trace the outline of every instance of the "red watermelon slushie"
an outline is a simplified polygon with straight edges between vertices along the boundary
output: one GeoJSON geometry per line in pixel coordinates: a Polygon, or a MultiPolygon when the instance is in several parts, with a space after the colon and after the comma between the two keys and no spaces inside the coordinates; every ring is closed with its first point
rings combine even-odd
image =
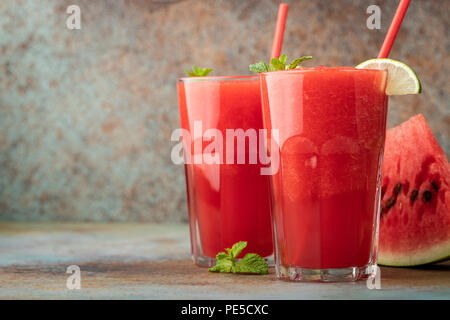
{"type": "Polygon", "coordinates": [[[270,152],[279,152],[280,158],[279,170],[271,179],[277,274],[281,278],[291,280],[314,280],[329,281],[356,280],[367,276],[376,262],[376,252],[379,208],[381,167],[386,127],[387,104],[388,100],[385,94],[387,72],[378,70],[360,70],[348,67],[333,68],[319,67],[269,72],[260,74],[264,125],[267,130],[279,129],[278,149],[270,152]]]}
{"type": "Polygon", "coordinates": [[[265,258],[272,256],[273,252],[270,213],[269,177],[260,173],[261,164],[250,163],[250,150],[248,141],[245,150],[245,163],[238,164],[237,143],[235,147],[233,165],[225,161],[227,157],[226,151],[229,142],[226,138],[227,130],[241,129],[245,131],[253,128],[257,133],[262,127],[262,115],[259,80],[258,76],[244,76],[240,77],[217,77],[181,78],[178,82],[178,91],[181,128],[188,131],[194,141],[195,122],[202,122],[201,135],[209,130],[217,130],[223,136],[223,164],[195,163],[194,157],[214,156],[217,151],[207,147],[211,142],[200,138],[200,148],[196,149],[195,144],[198,140],[192,142],[191,146],[184,149],[185,157],[189,154],[192,161],[185,164],[192,256],[196,264],[203,266],[212,266],[218,253],[240,241],[247,241],[248,245],[241,254],[256,253],[265,258]]]}

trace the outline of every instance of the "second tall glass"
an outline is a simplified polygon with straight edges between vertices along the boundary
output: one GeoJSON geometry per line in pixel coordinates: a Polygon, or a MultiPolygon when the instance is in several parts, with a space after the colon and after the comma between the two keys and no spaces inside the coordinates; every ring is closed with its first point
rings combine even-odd
{"type": "Polygon", "coordinates": [[[258,132],[262,127],[262,117],[259,78],[255,76],[241,76],[237,77],[217,77],[183,78],[178,80],[179,107],[181,126],[187,133],[184,138],[184,153],[190,227],[192,256],[195,263],[201,266],[214,266],[216,254],[239,241],[247,241],[248,245],[240,256],[250,252],[268,258],[273,254],[270,214],[269,176],[261,175],[261,164],[250,161],[258,150],[252,150],[247,136],[247,144],[244,149],[244,154],[239,155],[238,144],[232,148],[237,138],[227,139],[227,132],[238,130],[249,133],[258,132]],[[227,151],[231,146],[234,153],[231,162],[227,151]],[[223,163],[208,163],[205,158],[219,160],[223,163]],[[219,142],[213,149],[210,145],[212,140],[219,142]],[[244,164],[237,158],[245,156],[244,164]]]}

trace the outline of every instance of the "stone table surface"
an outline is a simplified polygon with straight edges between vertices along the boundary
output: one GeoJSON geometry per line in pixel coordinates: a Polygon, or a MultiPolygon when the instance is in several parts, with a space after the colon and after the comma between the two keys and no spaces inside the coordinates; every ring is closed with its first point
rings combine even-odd
{"type": "Polygon", "coordinates": [[[0,225],[0,299],[450,299],[450,263],[443,263],[421,268],[381,268],[381,290],[369,290],[364,281],[353,283],[291,283],[277,280],[273,272],[265,276],[221,274],[213,274],[192,264],[190,257],[188,225],[128,224],[4,223],[0,225]],[[79,265],[81,272],[81,290],[70,290],[66,288],[67,275],[66,270],[69,265],[79,265]]]}

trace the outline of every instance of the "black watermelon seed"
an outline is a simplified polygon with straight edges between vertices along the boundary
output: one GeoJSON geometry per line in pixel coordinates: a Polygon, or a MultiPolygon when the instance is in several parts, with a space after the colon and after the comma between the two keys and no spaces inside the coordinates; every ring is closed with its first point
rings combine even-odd
{"type": "Polygon", "coordinates": [[[384,208],[382,204],[380,207],[380,215],[383,215],[384,211],[384,208]]]}
{"type": "Polygon", "coordinates": [[[401,183],[399,183],[395,186],[394,190],[394,194],[397,195],[400,193],[402,187],[401,183]]]}
{"type": "Polygon", "coordinates": [[[418,195],[418,190],[416,189],[414,189],[411,194],[411,197],[410,198],[411,202],[414,202],[416,199],[418,195]]]}
{"type": "Polygon", "coordinates": [[[393,197],[389,198],[386,202],[386,208],[388,209],[392,207],[395,203],[396,199],[393,197]]]}
{"type": "Polygon", "coordinates": [[[433,188],[437,191],[439,190],[439,187],[436,182],[432,181],[431,180],[431,184],[433,188]]]}
{"type": "Polygon", "coordinates": [[[423,196],[422,196],[424,201],[426,202],[430,202],[432,198],[432,193],[428,190],[427,190],[423,192],[423,196]]]}

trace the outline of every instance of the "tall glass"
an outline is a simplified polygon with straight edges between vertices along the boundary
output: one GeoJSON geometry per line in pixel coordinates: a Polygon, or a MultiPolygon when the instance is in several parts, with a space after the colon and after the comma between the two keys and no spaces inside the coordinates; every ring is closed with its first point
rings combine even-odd
{"type": "Polygon", "coordinates": [[[250,135],[254,140],[256,134],[262,127],[262,117],[259,78],[254,76],[240,76],[238,77],[216,77],[184,78],[178,79],[178,91],[181,126],[187,133],[183,138],[183,145],[190,228],[192,257],[196,264],[202,266],[211,266],[215,264],[215,255],[239,241],[247,241],[248,245],[242,253],[241,257],[247,253],[256,253],[266,258],[273,256],[272,236],[270,214],[269,178],[259,172],[263,165],[254,162],[254,157],[258,150],[251,150],[250,135]],[[245,148],[239,148],[238,136],[228,139],[227,131],[239,129],[248,134],[244,139],[245,148]],[[223,148],[211,148],[212,141],[223,142],[223,148]],[[208,163],[207,159],[222,159],[221,163],[208,163]],[[244,163],[238,157],[245,155],[244,163]],[[234,154],[227,152],[231,148],[234,154]],[[222,136],[219,140],[216,135],[222,136]]]}
{"type": "Polygon", "coordinates": [[[386,127],[387,104],[388,100],[385,94],[387,72],[378,70],[362,70],[346,67],[335,68],[317,67],[264,73],[260,75],[264,125],[269,131],[275,129],[279,130],[279,136],[271,152],[278,152],[280,161],[278,172],[271,177],[276,272],[279,278],[295,281],[352,281],[371,276],[376,269],[381,181],[381,169],[386,127]]]}

